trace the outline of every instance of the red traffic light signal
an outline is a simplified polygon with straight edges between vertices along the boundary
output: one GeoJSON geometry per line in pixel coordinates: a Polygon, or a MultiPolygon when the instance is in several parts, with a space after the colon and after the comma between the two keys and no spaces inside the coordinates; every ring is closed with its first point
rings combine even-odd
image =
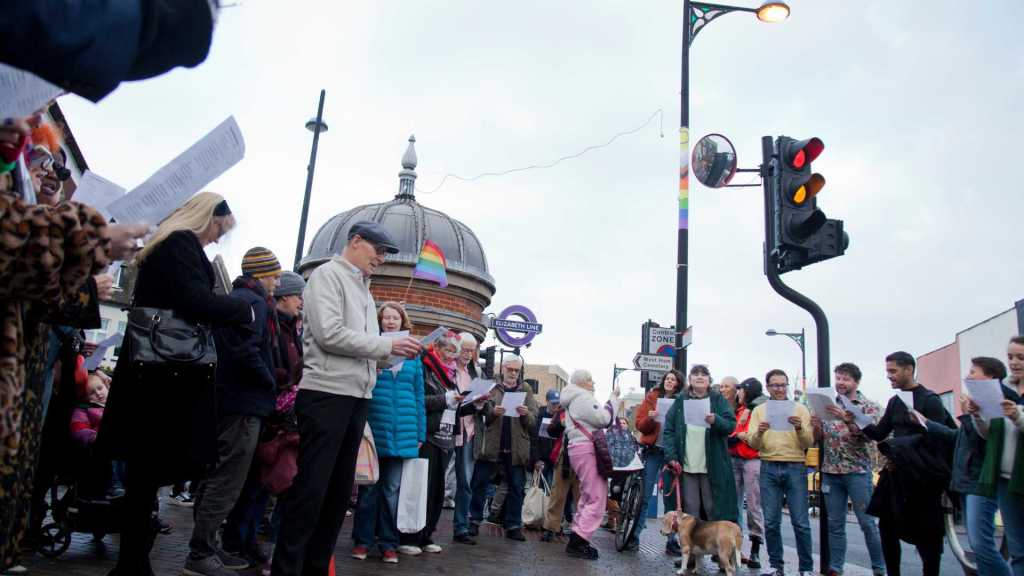
{"type": "Polygon", "coordinates": [[[786,139],[785,145],[785,149],[780,151],[783,160],[787,166],[795,170],[802,170],[819,156],[824,149],[824,144],[822,140],[816,137],[798,141],[791,139],[786,139]]]}

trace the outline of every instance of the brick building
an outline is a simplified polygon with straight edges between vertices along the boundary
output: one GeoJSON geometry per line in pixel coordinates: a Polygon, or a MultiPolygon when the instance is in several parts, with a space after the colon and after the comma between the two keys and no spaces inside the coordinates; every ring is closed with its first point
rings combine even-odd
{"type": "Polygon", "coordinates": [[[569,375],[564,369],[557,365],[527,364],[525,367],[523,377],[526,380],[534,380],[538,383],[534,390],[538,395],[539,399],[543,399],[549,390],[555,390],[560,392],[564,387],[568,385],[569,375]]]}
{"type": "Polygon", "coordinates": [[[317,232],[306,255],[299,264],[298,271],[306,277],[313,269],[340,252],[347,241],[348,231],[355,222],[363,220],[374,221],[384,226],[400,247],[400,253],[389,255],[373,276],[371,290],[377,303],[391,300],[403,301],[414,325],[414,334],[421,336],[442,325],[457,331],[468,331],[483,341],[487,330],[482,320],[482,312],[490,303],[495,291],[494,279],[490,275],[482,246],[474,233],[464,224],[439,211],[420,205],[415,198],[416,165],[415,138],[410,136],[408,146],[402,158],[398,194],[391,201],[360,206],[333,216],[317,232]],[[418,279],[410,281],[421,249],[426,240],[432,240],[445,254],[448,286],[443,288],[434,283],[418,279]]]}

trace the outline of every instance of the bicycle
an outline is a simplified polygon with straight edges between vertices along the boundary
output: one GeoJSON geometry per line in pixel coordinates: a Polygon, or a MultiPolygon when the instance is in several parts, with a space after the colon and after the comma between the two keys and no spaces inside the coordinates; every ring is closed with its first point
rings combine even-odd
{"type": "Polygon", "coordinates": [[[644,499],[644,478],[643,469],[628,472],[624,482],[620,504],[620,517],[615,533],[615,546],[617,551],[621,552],[626,549],[636,533],[636,529],[640,522],[647,521],[642,507],[644,499]]]}

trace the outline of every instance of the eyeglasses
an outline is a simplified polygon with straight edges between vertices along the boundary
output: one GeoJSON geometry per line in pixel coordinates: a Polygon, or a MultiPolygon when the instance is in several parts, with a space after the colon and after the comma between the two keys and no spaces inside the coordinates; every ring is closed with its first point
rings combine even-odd
{"type": "Polygon", "coordinates": [[[787,387],[788,387],[788,383],[777,383],[773,384],[768,384],[767,386],[768,388],[783,389],[787,387]]]}
{"type": "Polygon", "coordinates": [[[54,167],[55,160],[52,154],[51,154],[43,148],[38,146],[31,149],[29,153],[29,168],[40,168],[44,170],[50,170],[54,167]]]}

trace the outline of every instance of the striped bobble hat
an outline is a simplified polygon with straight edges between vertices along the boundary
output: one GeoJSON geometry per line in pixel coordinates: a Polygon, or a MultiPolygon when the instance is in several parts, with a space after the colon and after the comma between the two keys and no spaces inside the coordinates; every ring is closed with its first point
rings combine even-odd
{"type": "Polygon", "coordinates": [[[282,270],[281,266],[275,255],[268,249],[261,247],[256,247],[247,251],[242,260],[242,271],[244,275],[250,276],[258,279],[264,277],[281,275],[282,270]]]}

